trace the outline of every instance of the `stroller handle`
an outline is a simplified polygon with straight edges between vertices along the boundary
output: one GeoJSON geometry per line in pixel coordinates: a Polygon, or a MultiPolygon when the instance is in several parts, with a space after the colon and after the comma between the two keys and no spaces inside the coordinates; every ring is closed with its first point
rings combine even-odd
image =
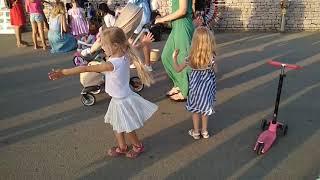
{"type": "Polygon", "coordinates": [[[301,68],[303,67],[295,64],[289,64],[277,61],[271,60],[269,60],[268,63],[269,64],[277,68],[281,68],[281,67],[293,70],[303,69],[301,68]]]}

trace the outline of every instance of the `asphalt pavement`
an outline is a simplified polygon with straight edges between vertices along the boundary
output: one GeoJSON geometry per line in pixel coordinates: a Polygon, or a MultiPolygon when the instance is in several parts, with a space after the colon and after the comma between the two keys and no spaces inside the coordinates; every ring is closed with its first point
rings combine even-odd
{"type": "MultiPolygon", "coordinates": [[[[209,118],[209,131],[212,136],[208,139],[193,140],[186,132],[192,127],[191,114],[186,111],[183,103],[172,102],[164,94],[172,86],[160,61],[153,64],[156,83],[140,92],[143,97],[159,105],[159,109],[138,133],[145,145],[147,151],[135,160],[105,157],[105,151],[116,144],[111,127],[104,123],[103,118],[111,98],[104,94],[97,95],[97,103],[93,106],[85,108],[80,101],[80,92],[82,88],[78,76],[70,77],[57,81],[48,81],[47,73],[53,68],[61,68],[72,67],[72,53],[54,55],[42,50],[33,50],[32,46],[25,48],[15,48],[14,35],[0,35],[0,107],[0,180],[34,179],[38,180],[77,179],[201,179],[250,179],[309,180],[316,179],[320,173],[320,122],[319,118],[320,98],[320,32],[280,33],[216,33],[218,48],[218,70],[216,114],[209,118]],[[265,63],[270,59],[302,65],[304,69],[287,72],[282,93],[279,114],[279,120],[289,125],[288,135],[278,138],[272,149],[265,154],[258,157],[253,151],[253,146],[260,131],[260,121],[265,118],[270,119],[273,111],[280,71],[265,63]]],[[[154,42],[153,47],[161,49],[165,42],[165,35],[162,42],[154,42]]],[[[31,43],[31,33],[23,33],[23,38],[31,43]]]]}

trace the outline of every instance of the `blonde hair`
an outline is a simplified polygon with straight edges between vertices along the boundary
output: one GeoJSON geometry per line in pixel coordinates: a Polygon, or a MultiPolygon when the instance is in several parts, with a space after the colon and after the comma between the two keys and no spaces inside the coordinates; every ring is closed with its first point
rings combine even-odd
{"type": "Polygon", "coordinates": [[[196,28],[195,32],[194,32],[192,41],[189,59],[189,63],[192,69],[201,69],[206,68],[210,65],[212,60],[216,55],[216,47],[215,38],[212,32],[212,31],[205,27],[199,26],[201,27],[196,28]]]}
{"type": "Polygon", "coordinates": [[[107,44],[117,44],[120,46],[121,50],[127,54],[129,58],[135,66],[137,70],[139,78],[141,79],[142,83],[148,86],[150,86],[153,82],[153,80],[150,74],[145,68],[140,59],[136,54],[130,45],[124,32],[121,28],[115,27],[109,27],[111,28],[107,28],[103,29],[102,33],[101,40],[102,45],[107,44]]]}
{"type": "Polygon", "coordinates": [[[55,17],[61,14],[62,15],[63,15],[67,12],[65,10],[64,3],[62,2],[57,2],[54,6],[52,10],[51,11],[51,16],[54,17],[55,17]]]}

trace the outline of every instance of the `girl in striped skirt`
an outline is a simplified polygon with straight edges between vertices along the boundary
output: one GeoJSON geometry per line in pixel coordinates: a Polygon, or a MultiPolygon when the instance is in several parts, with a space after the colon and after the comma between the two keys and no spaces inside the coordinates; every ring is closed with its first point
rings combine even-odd
{"type": "Polygon", "coordinates": [[[183,63],[179,64],[177,62],[177,58],[180,50],[176,49],[173,53],[174,68],[178,73],[188,66],[192,69],[191,73],[189,76],[189,92],[186,107],[187,110],[193,113],[192,117],[193,121],[193,129],[189,130],[189,135],[196,139],[200,139],[200,135],[204,138],[209,138],[209,134],[207,128],[208,120],[208,116],[213,114],[215,112],[213,108],[215,102],[216,88],[215,72],[216,66],[215,62],[216,52],[216,46],[215,39],[213,34],[208,28],[204,27],[198,27],[195,31],[193,36],[189,58],[188,56],[183,63]],[[200,129],[200,120],[201,118],[202,125],[201,132],[200,129]]]}

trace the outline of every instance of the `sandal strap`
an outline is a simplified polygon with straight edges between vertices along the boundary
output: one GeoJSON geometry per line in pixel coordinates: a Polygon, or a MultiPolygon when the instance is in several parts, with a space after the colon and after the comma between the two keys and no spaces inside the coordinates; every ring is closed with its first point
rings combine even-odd
{"type": "Polygon", "coordinates": [[[125,149],[121,149],[119,146],[115,146],[109,149],[108,151],[108,155],[113,157],[117,157],[123,155],[125,155],[128,151],[128,147],[127,144],[125,149]]]}
{"type": "Polygon", "coordinates": [[[142,143],[138,146],[133,144],[132,143],[133,148],[126,153],[126,157],[131,158],[135,158],[139,156],[140,154],[144,152],[144,147],[142,143]]]}
{"type": "Polygon", "coordinates": [[[190,129],[192,130],[188,130],[190,131],[188,132],[190,136],[191,136],[195,139],[200,139],[200,134],[198,131],[197,133],[193,130],[195,129],[190,129]]]}

